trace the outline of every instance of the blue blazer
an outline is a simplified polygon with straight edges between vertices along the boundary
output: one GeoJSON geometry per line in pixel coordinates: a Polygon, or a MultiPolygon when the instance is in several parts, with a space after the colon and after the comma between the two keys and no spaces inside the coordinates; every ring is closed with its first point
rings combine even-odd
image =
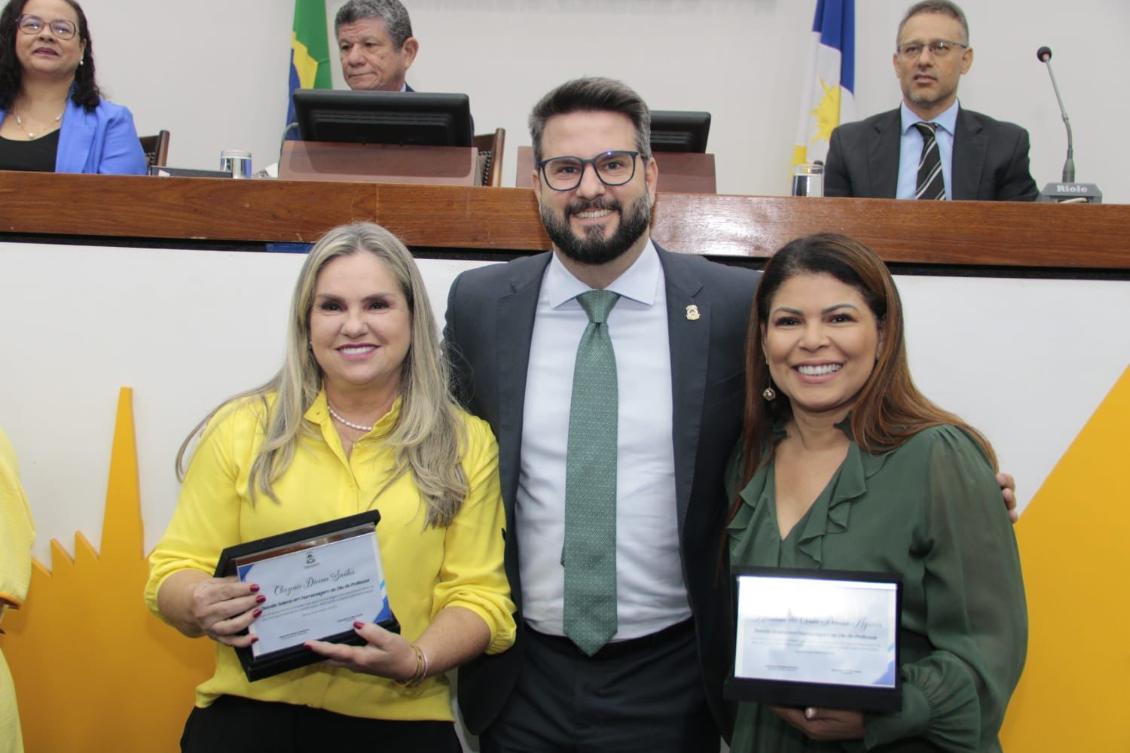
{"type": "MultiPolygon", "coordinates": [[[[63,173],[146,174],[147,161],[140,144],[130,110],[103,99],[92,113],[68,98],[61,124],[55,172],[63,173]]],[[[6,112],[0,108],[0,124],[6,116],[6,112]]]]}

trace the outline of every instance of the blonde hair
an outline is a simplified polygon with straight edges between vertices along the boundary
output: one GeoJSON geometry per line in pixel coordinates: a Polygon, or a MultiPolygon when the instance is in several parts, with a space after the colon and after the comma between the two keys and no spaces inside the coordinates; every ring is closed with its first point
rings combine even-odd
{"type": "Polygon", "coordinates": [[[400,384],[401,409],[396,425],[384,441],[396,449],[397,478],[409,471],[427,507],[427,525],[446,526],[453,520],[468,492],[468,482],[459,460],[465,437],[459,409],[450,392],[447,362],[441,357],[437,328],[421,275],[407,248],[391,233],[374,223],[356,223],[332,228],[311,249],[296,282],[290,311],[284,363],[268,383],[230,398],[208,414],[185,439],[177,453],[177,478],[184,479],[184,458],[190,444],[222,407],[251,397],[263,400],[263,441],[252,464],[248,481],[248,495],[261,493],[278,502],[271,485],[288,469],[303,435],[316,434],[303,417],[322,389],[322,371],[308,346],[310,316],[318,274],[332,259],[364,251],[382,260],[399,283],[411,315],[411,345],[403,363],[400,384]],[[276,394],[273,405],[268,404],[267,395],[276,394]]]}

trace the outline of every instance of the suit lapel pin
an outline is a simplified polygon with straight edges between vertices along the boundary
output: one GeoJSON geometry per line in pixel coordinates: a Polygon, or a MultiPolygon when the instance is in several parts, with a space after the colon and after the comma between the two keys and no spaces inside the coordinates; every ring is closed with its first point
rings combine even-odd
{"type": "Polygon", "coordinates": [[[696,304],[691,304],[686,306],[685,313],[686,311],[686,319],[690,321],[696,321],[700,319],[700,312],[696,304]]]}

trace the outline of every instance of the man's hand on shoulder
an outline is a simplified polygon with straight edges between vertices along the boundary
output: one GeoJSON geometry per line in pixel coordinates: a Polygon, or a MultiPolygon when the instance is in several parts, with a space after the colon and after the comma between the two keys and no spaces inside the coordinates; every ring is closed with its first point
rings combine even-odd
{"type": "Polygon", "coordinates": [[[1017,500],[1015,494],[1015,478],[1010,474],[1002,472],[996,475],[996,480],[1002,491],[1002,497],[1012,524],[1018,521],[1019,513],[1017,509],[1017,500]]]}

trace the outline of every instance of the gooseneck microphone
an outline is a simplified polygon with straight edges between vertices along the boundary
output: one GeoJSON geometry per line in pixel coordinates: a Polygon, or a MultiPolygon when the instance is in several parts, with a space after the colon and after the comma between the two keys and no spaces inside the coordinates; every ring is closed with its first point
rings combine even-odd
{"type": "Polygon", "coordinates": [[[1066,129],[1067,135],[1067,155],[1062,174],[1062,183],[1073,183],[1075,179],[1075,169],[1073,157],[1073,136],[1071,126],[1058,87],[1050,61],[1052,54],[1051,48],[1042,45],[1037,51],[1037,59],[1046,65],[1066,129]]]}
{"type": "Polygon", "coordinates": [[[300,127],[298,121],[292,121],[286,125],[283,132],[280,145],[280,153],[282,145],[293,138],[300,138],[300,127]]]}

